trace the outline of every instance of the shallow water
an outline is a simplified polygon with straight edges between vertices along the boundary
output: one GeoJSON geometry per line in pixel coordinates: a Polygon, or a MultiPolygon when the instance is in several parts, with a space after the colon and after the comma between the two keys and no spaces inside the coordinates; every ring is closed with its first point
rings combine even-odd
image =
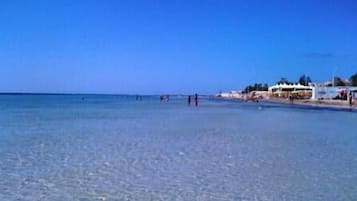
{"type": "Polygon", "coordinates": [[[207,99],[201,100],[199,108],[187,107],[185,98],[173,98],[168,102],[160,102],[158,97],[144,97],[142,101],[135,101],[135,97],[129,96],[63,95],[0,95],[0,200],[171,200],[202,200],[206,201],[233,200],[351,200],[357,199],[357,113],[304,107],[293,107],[267,103],[248,103],[219,101],[207,99]]]}

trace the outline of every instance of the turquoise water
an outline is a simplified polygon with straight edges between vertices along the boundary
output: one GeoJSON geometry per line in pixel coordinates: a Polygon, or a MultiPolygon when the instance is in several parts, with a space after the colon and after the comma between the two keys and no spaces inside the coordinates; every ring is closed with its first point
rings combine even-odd
{"type": "Polygon", "coordinates": [[[294,107],[265,103],[248,103],[221,101],[206,99],[200,100],[200,108],[188,107],[184,98],[172,97],[169,102],[160,102],[158,97],[143,96],[143,101],[136,101],[134,96],[63,95],[0,95],[0,200],[183,200],[187,201],[200,200],[208,201],[231,200],[357,200],[357,113],[305,107],[294,107]]]}

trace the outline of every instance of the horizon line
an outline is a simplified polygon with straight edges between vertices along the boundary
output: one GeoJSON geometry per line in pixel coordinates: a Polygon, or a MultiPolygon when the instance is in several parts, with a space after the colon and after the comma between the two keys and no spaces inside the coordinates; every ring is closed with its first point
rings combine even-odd
{"type": "MultiPolygon", "coordinates": [[[[169,93],[153,94],[145,94],[135,93],[131,94],[121,93],[123,94],[117,93],[65,93],[47,92],[0,92],[0,95],[97,95],[116,96],[134,96],[138,95],[143,96],[151,96],[170,95],[174,95],[172,96],[179,95],[191,95],[195,93],[176,93],[178,94],[173,93],[169,93]]],[[[197,94],[203,96],[208,96],[213,95],[215,94],[197,94]]]]}

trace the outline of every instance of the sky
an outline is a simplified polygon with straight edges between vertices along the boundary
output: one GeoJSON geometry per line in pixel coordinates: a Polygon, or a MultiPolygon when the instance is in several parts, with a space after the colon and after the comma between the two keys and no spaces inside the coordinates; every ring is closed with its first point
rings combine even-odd
{"type": "Polygon", "coordinates": [[[80,93],[150,94],[173,93],[191,93],[212,94],[222,91],[236,90],[257,82],[272,84],[284,77],[295,83],[302,74],[308,74],[314,82],[321,82],[328,80],[334,75],[346,78],[357,72],[357,1],[284,0],[279,1],[199,0],[115,0],[98,0],[42,1],[38,0],[28,1],[5,0],[0,2],[0,92],[80,93]]]}

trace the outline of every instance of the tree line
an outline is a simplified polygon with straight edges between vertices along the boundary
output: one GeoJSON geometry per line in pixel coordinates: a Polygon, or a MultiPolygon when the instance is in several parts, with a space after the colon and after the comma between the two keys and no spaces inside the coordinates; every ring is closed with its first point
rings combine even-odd
{"type": "MultiPolygon", "coordinates": [[[[328,86],[346,86],[346,83],[342,78],[338,77],[334,77],[332,81],[333,82],[327,85],[328,86]]],[[[307,86],[310,84],[308,83],[312,83],[312,79],[308,76],[306,75],[302,75],[298,80],[298,81],[296,84],[298,83],[302,85],[307,86]]],[[[353,86],[357,86],[357,73],[353,75],[348,79],[352,87],[353,86]]],[[[289,80],[285,78],[281,78],[277,83],[278,84],[294,84],[294,83],[289,81],[289,80]]]]}
{"type": "MultiPolygon", "coordinates": [[[[255,84],[247,86],[244,90],[243,92],[248,93],[252,91],[268,91],[268,84],[256,83],[255,84]]],[[[298,83],[302,85],[307,86],[310,84],[308,83],[312,83],[312,78],[311,80],[310,76],[303,74],[305,75],[301,75],[296,83],[297,85],[298,83]]],[[[334,77],[332,83],[330,84],[327,85],[329,86],[333,86],[331,85],[338,86],[345,86],[346,84],[342,78],[338,77],[334,77]]],[[[357,73],[356,73],[350,77],[349,80],[351,84],[351,86],[357,86],[357,73]]],[[[295,83],[290,81],[286,78],[281,78],[280,80],[275,83],[280,84],[293,84],[295,83]]]]}
{"type": "Polygon", "coordinates": [[[350,77],[350,81],[352,86],[357,86],[357,73],[356,73],[350,77]]]}
{"type": "Polygon", "coordinates": [[[300,84],[306,86],[308,86],[312,81],[310,77],[311,76],[308,76],[304,74],[305,75],[300,76],[297,82],[295,83],[290,81],[286,78],[282,78],[278,81],[275,83],[280,84],[290,84],[288,85],[295,84],[300,84]]]}
{"type": "Polygon", "coordinates": [[[244,90],[245,93],[248,93],[252,91],[268,91],[269,86],[268,85],[268,84],[255,83],[255,84],[247,86],[244,90]]]}

